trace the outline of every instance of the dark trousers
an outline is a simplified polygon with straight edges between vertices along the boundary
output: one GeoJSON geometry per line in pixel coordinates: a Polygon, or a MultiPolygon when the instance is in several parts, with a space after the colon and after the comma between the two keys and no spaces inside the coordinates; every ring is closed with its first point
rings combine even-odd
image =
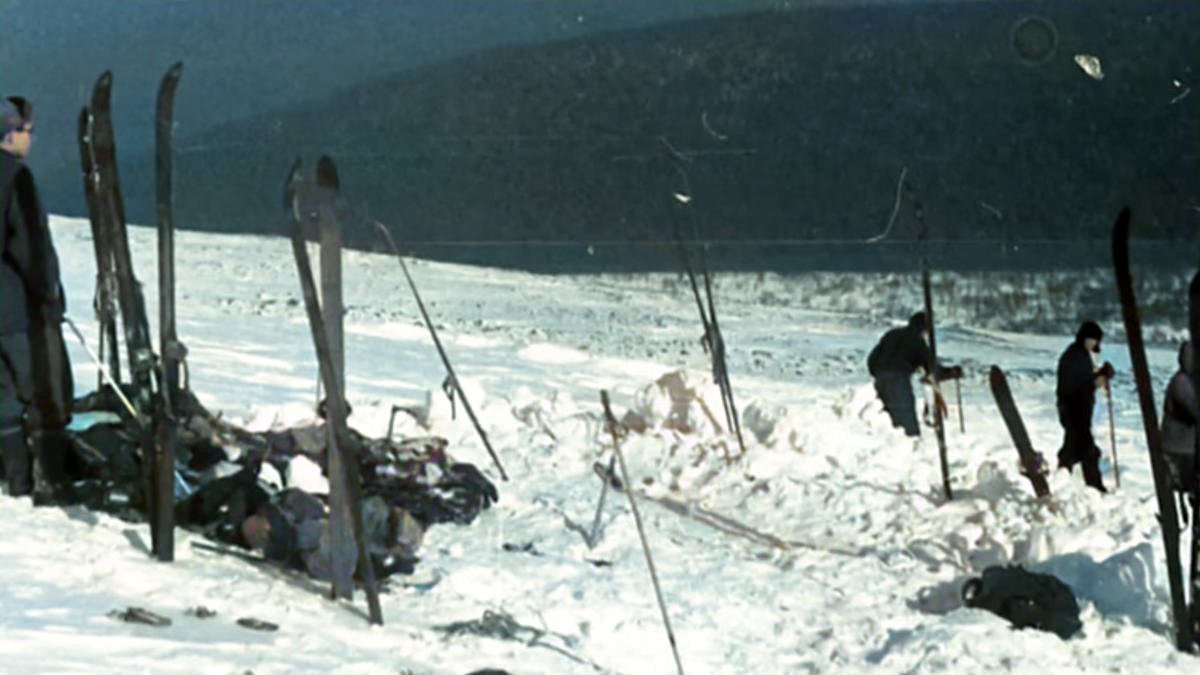
{"type": "Polygon", "coordinates": [[[26,495],[32,490],[32,457],[28,443],[25,422],[26,411],[33,398],[33,389],[29,343],[25,333],[0,335],[0,462],[2,466],[6,492],[13,496],[26,495]]]}
{"type": "Polygon", "coordinates": [[[907,436],[920,436],[920,430],[917,419],[915,401],[910,380],[910,374],[899,372],[879,372],[874,379],[875,390],[891,419],[894,427],[903,427],[907,436]]]}
{"type": "Polygon", "coordinates": [[[1070,472],[1075,464],[1080,464],[1085,484],[1098,490],[1103,493],[1108,492],[1103,482],[1099,467],[1100,451],[1096,444],[1092,433],[1090,416],[1085,417],[1082,413],[1069,415],[1060,410],[1060,422],[1064,430],[1063,444],[1058,453],[1059,467],[1066,467],[1070,472]]]}
{"type": "Polygon", "coordinates": [[[19,332],[0,335],[0,460],[6,491],[13,496],[29,494],[36,486],[61,482],[65,477],[65,465],[71,446],[64,427],[70,420],[73,390],[70,366],[57,322],[39,321],[30,333],[19,332]]]}

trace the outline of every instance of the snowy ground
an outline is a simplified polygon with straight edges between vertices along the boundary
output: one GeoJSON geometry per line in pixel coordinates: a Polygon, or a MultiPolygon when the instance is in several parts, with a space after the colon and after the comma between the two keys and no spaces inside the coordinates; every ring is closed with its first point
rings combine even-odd
{"type": "MultiPolygon", "coordinates": [[[[618,418],[632,410],[650,424],[622,444],[635,485],[742,521],[789,543],[782,548],[735,538],[648,502],[640,504],[684,668],[693,673],[912,671],[1185,672],[1200,664],[1173,651],[1152,483],[1124,344],[1108,340],[1103,356],[1116,364],[1116,431],[1122,485],[1107,497],[1084,488],[1078,475],[1053,474],[1051,504],[1035,501],[986,386],[986,367],[995,362],[1006,369],[1036,448],[1051,456],[1061,439],[1053,408],[1053,365],[1070,336],[1006,333],[951,319],[938,335],[943,360],[966,367],[962,396],[967,430],[947,433],[955,501],[943,502],[932,432],[915,442],[889,427],[865,374],[865,354],[884,329],[909,315],[831,311],[829,298],[808,298],[813,279],[752,275],[721,275],[715,289],[735,393],[747,430],[747,454],[736,459],[736,441],[713,426],[694,397],[680,425],[659,378],[671,374],[721,418],[720,397],[708,378],[693,300],[679,275],[551,277],[414,261],[411,266],[448,351],[511,479],[502,482],[464,414],[454,419],[439,389],[444,374],[394,258],[350,251],[345,261],[348,390],[356,429],[381,436],[392,404],[428,405],[431,431],[448,439],[453,456],[476,464],[498,484],[501,500],[470,526],[439,525],[427,531],[416,575],[393,578],[383,596],[384,627],[368,627],[361,593],[352,604],[325,600],[321,587],[192,546],[200,538],[180,531],[174,564],[154,563],[147,555],[148,528],[76,509],[32,508],[29,500],[0,497],[0,658],[7,672],[369,672],[464,673],[489,666],[517,673],[667,673],[675,670],[629,506],[623,495],[608,494],[601,542],[591,550],[570,523],[590,526],[600,488],[591,466],[612,452],[600,415],[599,390],[609,389],[618,418]],[[1048,633],[1010,630],[1000,617],[959,606],[961,581],[990,564],[1010,561],[1055,573],[1072,586],[1083,607],[1084,635],[1065,642],[1048,633]],[[506,613],[524,627],[513,640],[465,635],[446,637],[435,626],[481,618],[487,612],[506,613]],[[142,606],[173,618],[171,627],[155,628],[116,621],[108,612],[142,606]],[[244,615],[278,623],[278,632],[253,632],[234,623],[244,615]],[[201,605],[219,613],[204,620],[186,612],[201,605]]],[[[190,349],[191,386],[208,406],[255,429],[310,418],[317,374],[289,247],[283,239],[184,233],[178,235],[179,333],[190,349]]],[[[83,220],[53,218],[72,314],[95,342],[91,303],[94,268],[89,229],[83,220]]],[[[150,308],[156,307],[153,230],[132,228],[132,245],[150,308]]],[[[1175,366],[1175,347],[1164,343],[1149,354],[1159,392],[1175,366]]],[[[81,349],[72,345],[77,384],[90,389],[97,376],[81,349]]],[[[871,289],[846,283],[838,307],[867,306],[871,289]]],[[[1106,418],[1097,413],[1097,437],[1108,456],[1106,418]]],[[[400,434],[430,433],[404,417],[400,434]]]]}

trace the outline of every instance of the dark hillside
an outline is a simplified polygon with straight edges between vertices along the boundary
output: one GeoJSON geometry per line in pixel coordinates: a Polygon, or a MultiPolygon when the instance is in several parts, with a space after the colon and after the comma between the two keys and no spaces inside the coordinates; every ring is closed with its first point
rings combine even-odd
{"type": "MultiPolygon", "coordinates": [[[[670,194],[678,178],[661,156],[661,137],[689,156],[699,236],[719,240],[838,240],[866,238],[882,230],[892,209],[897,176],[904,165],[920,193],[934,237],[955,240],[1104,239],[1118,206],[1130,202],[1141,216],[1140,237],[1190,240],[1196,230],[1197,146],[1200,96],[1170,102],[1183,91],[1171,82],[1188,76],[1197,45],[1197,5],[1109,2],[1012,3],[816,9],[673,23],[553,44],[498,49],[347,88],[330,98],[226,124],[181,159],[181,217],[192,226],[252,230],[277,215],[279,178],[294,154],[331,152],[344,168],[344,184],[380,219],[401,224],[408,242],[653,241],[671,237],[670,194]],[[1035,9],[1052,18],[1058,41],[1039,64],[1020,59],[1019,48],[1040,56],[1036,23],[1014,34],[1015,21],[1035,9]],[[1092,79],[1075,63],[1074,54],[1099,55],[1105,79],[1092,79]]],[[[910,222],[901,219],[892,236],[909,241],[916,235],[910,222]]],[[[362,232],[351,240],[370,245],[362,232]]]]}

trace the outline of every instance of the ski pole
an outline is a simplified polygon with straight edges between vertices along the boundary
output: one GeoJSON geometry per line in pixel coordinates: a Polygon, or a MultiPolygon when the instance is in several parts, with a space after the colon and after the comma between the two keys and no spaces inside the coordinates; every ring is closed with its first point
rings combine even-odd
{"type": "MultiPolygon", "coordinates": [[[[83,335],[71,318],[64,316],[63,320],[69,326],[87,355],[97,367],[100,375],[112,388],[115,394],[139,426],[145,430],[142,420],[138,415],[134,407],[115,382],[107,368],[89,348],[83,335]]],[[[181,491],[188,495],[193,491],[183,478],[179,470],[174,471],[176,489],[181,491]]]]}
{"type": "Polygon", "coordinates": [[[144,428],[139,414],[114,380],[106,367],[92,351],[88,346],[84,337],[75,323],[71,318],[64,315],[63,319],[69,326],[86,353],[96,366],[101,374],[109,383],[117,397],[138,424],[144,428]]]}
{"type": "Polygon", "coordinates": [[[614,455],[619,464],[626,493],[635,521],[665,627],[678,672],[683,675],[684,671],[677,648],[675,636],[671,627],[667,611],[641,518],[634,498],[632,485],[620,447],[620,441],[616,428],[617,424],[610,407],[607,391],[601,390],[601,398],[606,422],[614,443],[614,455]]]}
{"type": "Polygon", "coordinates": [[[498,470],[502,479],[508,481],[508,477],[499,459],[489,441],[487,435],[469,403],[439,338],[405,262],[386,225],[374,219],[374,224],[384,237],[399,263],[427,327],[435,347],[447,372],[447,379],[463,402],[465,410],[487,451],[498,470]]]}
{"type": "Polygon", "coordinates": [[[1120,477],[1115,438],[1115,427],[1113,409],[1113,403],[1111,389],[1111,385],[1106,382],[1105,386],[1107,402],[1109,423],[1110,437],[1114,472],[1115,486],[1120,488],[1120,477]]]}
{"type": "Polygon", "coordinates": [[[601,492],[593,522],[587,541],[589,548],[593,548],[595,545],[606,496],[612,479],[616,457],[615,453],[610,459],[605,475],[602,478],[602,487],[601,492]]]}
{"type": "Polygon", "coordinates": [[[956,398],[958,410],[958,415],[960,423],[960,433],[965,433],[965,423],[962,403],[960,378],[955,378],[956,388],[956,398]]]}

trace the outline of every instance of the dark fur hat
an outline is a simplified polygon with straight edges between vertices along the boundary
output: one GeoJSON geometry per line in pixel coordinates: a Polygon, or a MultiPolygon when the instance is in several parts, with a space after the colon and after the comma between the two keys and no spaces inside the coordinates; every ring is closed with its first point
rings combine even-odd
{"type": "Polygon", "coordinates": [[[32,105],[27,99],[17,96],[13,96],[0,101],[0,136],[6,135],[11,131],[21,128],[32,119],[32,105]]]}

